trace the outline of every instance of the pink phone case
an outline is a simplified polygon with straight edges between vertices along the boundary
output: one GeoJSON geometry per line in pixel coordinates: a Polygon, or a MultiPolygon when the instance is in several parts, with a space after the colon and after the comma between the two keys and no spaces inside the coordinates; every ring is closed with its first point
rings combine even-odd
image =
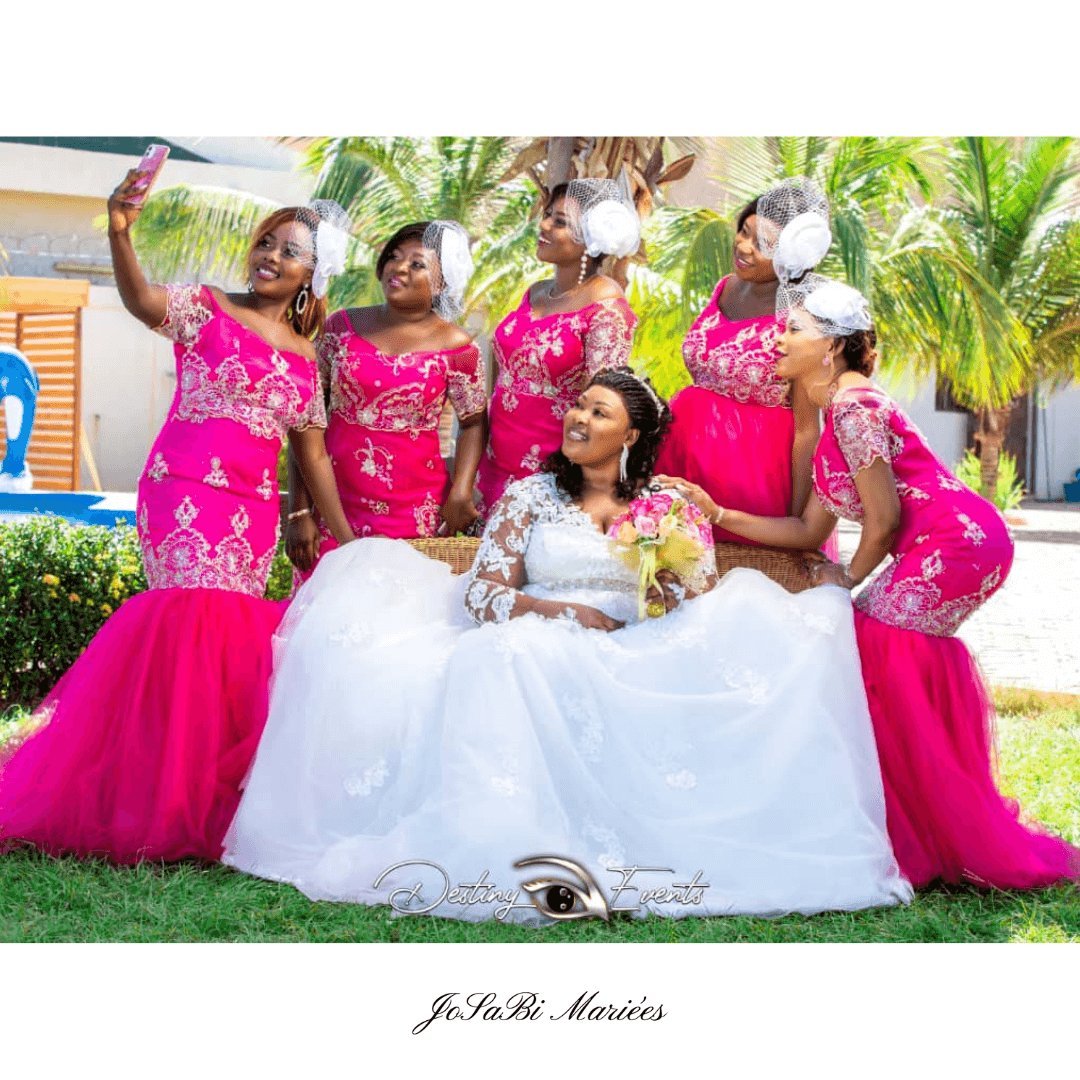
{"type": "Polygon", "coordinates": [[[138,171],[150,174],[142,191],[135,194],[130,198],[129,202],[135,205],[140,205],[144,202],[157,178],[169,155],[170,150],[168,146],[160,144],[151,144],[146,151],[136,167],[138,171]]]}

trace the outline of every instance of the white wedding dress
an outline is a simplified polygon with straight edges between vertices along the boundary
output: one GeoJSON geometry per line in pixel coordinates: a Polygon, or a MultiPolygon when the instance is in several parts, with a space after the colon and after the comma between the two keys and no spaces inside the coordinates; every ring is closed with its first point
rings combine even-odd
{"type": "MultiPolygon", "coordinates": [[[[849,593],[833,586],[791,595],[756,571],[738,570],[664,618],[636,623],[636,580],[589,518],[543,474],[513,484],[493,512],[473,574],[458,578],[402,541],[363,538],[327,555],[293,602],[278,634],[270,716],[236,817],[226,838],[225,863],[263,877],[292,883],[311,898],[351,901],[458,918],[547,921],[523,885],[539,876],[581,886],[582,879],[563,866],[513,868],[528,856],[559,856],[585,868],[611,908],[679,916],[859,909],[908,901],[912,889],[899,873],[886,832],[883,790],[856,648],[849,593]],[[522,594],[591,605],[628,624],[612,634],[533,614],[510,617],[522,594]]],[[[539,889],[550,909],[574,892],[555,894],[539,889]]],[[[711,550],[702,574],[714,578],[711,550]]]]}

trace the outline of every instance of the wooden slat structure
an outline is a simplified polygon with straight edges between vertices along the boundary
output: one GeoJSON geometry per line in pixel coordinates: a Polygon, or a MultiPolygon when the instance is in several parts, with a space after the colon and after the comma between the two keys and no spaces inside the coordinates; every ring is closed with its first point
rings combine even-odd
{"type": "MultiPolygon", "coordinates": [[[[40,376],[40,391],[26,461],[33,475],[35,490],[73,491],[79,488],[79,434],[81,411],[81,311],[89,302],[89,282],[60,279],[0,277],[0,342],[21,350],[40,376]]],[[[6,447],[5,427],[0,421],[0,459],[6,447]]]]}

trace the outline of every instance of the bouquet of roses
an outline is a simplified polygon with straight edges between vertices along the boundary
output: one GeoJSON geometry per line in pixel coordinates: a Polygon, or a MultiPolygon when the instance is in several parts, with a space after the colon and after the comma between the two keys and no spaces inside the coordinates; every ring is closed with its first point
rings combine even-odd
{"type": "Polygon", "coordinates": [[[659,570],[666,569],[683,579],[691,576],[708,545],[712,544],[712,529],[707,520],[694,504],[676,494],[665,492],[648,492],[631,502],[626,512],[613,522],[607,533],[621,557],[639,573],[639,618],[644,618],[646,611],[646,594],[651,586],[661,587],[656,575],[659,570]]]}

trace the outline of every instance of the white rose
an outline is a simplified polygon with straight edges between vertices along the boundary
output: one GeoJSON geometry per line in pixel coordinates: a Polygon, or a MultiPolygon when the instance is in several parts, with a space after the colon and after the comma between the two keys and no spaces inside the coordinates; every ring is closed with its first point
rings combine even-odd
{"type": "Polygon", "coordinates": [[[781,230],[772,259],[778,277],[785,280],[799,277],[816,266],[824,257],[830,246],[832,237],[828,221],[816,212],[806,212],[795,217],[781,230]]]}
{"type": "Polygon", "coordinates": [[[605,200],[588,209],[583,218],[582,230],[587,253],[592,257],[611,255],[621,258],[634,254],[640,245],[640,221],[635,211],[621,202],[613,200],[605,200]]]}

